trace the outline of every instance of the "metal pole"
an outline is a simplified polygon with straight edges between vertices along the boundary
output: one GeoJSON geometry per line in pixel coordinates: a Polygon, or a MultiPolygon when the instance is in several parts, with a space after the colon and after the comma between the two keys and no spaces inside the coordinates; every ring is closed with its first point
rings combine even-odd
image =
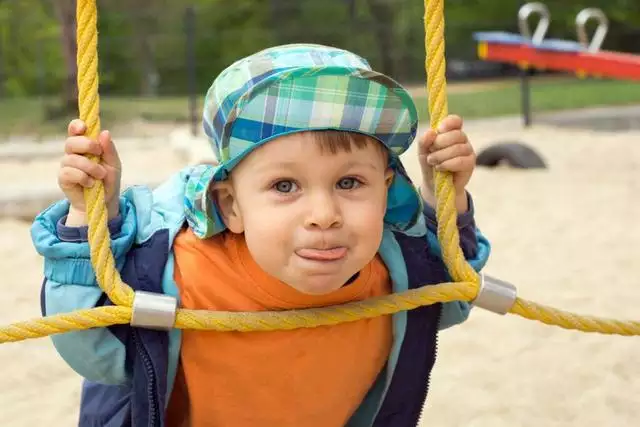
{"type": "Polygon", "coordinates": [[[349,23],[353,24],[356,18],[356,0],[347,0],[348,4],[348,8],[349,12],[348,11],[350,21],[352,21],[349,23]]]}
{"type": "Polygon", "coordinates": [[[530,80],[529,69],[526,67],[520,67],[521,96],[521,109],[523,120],[523,125],[526,129],[531,126],[531,99],[530,80]]]}
{"type": "Polygon", "coordinates": [[[5,60],[3,48],[4,48],[4,43],[0,41],[0,99],[4,98],[5,92],[5,83],[6,79],[5,70],[5,60]]]}
{"type": "Polygon", "coordinates": [[[186,60],[186,64],[188,84],[189,112],[191,131],[193,137],[197,135],[198,118],[197,117],[197,83],[195,49],[195,11],[193,6],[188,6],[185,10],[185,19],[186,60]]]}
{"type": "Polygon", "coordinates": [[[44,63],[43,42],[42,37],[38,37],[37,42],[36,52],[37,82],[37,89],[38,93],[37,96],[41,104],[44,102],[45,90],[46,69],[44,63]]]}

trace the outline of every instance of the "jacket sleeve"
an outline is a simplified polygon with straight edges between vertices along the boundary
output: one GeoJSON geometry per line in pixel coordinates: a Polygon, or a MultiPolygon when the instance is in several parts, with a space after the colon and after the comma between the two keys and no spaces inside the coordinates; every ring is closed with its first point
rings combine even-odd
{"type": "MultiPolygon", "coordinates": [[[[490,243],[477,227],[475,221],[475,213],[473,201],[470,194],[467,194],[469,206],[468,211],[458,216],[457,221],[460,240],[460,246],[466,259],[473,268],[479,272],[485,265],[489,257],[491,249],[490,243]]],[[[442,330],[463,322],[468,318],[472,305],[463,301],[456,301],[443,304],[443,309],[440,324],[440,329],[442,330]]],[[[435,210],[431,207],[425,204],[424,211],[427,227],[427,238],[429,242],[429,247],[437,256],[442,257],[441,247],[437,237],[437,222],[435,210]]]]}
{"type": "MultiPolygon", "coordinates": [[[[41,297],[42,312],[44,316],[70,312],[80,309],[92,308],[104,304],[106,297],[98,285],[90,259],[90,249],[87,240],[88,227],[68,227],[64,225],[70,204],[65,200],[55,203],[36,217],[31,228],[32,240],[37,251],[44,259],[44,279],[41,297]]],[[[51,337],[57,351],[69,366],[84,378],[96,382],[108,384],[122,384],[126,382],[125,364],[126,352],[124,344],[107,327],[61,334],[51,337]]],[[[124,195],[120,201],[121,210],[119,216],[109,222],[112,250],[118,271],[122,269],[128,252],[134,243],[137,228],[135,208],[131,200],[124,195]]]]}

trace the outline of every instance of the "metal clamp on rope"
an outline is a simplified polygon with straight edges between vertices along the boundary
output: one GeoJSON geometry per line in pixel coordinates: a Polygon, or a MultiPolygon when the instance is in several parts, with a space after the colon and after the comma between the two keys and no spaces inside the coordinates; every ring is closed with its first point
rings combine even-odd
{"type": "Polygon", "coordinates": [[[160,294],[141,291],[136,291],[135,294],[132,309],[132,317],[130,323],[131,326],[149,329],[164,330],[169,330],[174,327],[177,309],[177,299],[167,295],[160,294]]]}
{"type": "Polygon", "coordinates": [[[475,299],[471,303],[475,306],[503,315],[509,312],[517,298],[517,290],[515,286],[507,282],[480,273],[481,280],[479,292],[475,299]]]}

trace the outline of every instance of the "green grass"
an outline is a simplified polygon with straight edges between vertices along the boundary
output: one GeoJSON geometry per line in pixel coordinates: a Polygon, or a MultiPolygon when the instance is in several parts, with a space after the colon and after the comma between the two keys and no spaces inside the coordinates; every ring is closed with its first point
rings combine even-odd
{"type": "MultiPolygon", "coordinates": [[[[50,119],[48,111],[59,106],[59,100],[54,98],[25,98],[21,99],[6,99],[0,100],[0,136],[21,135],[36,136],[51,135],[58,135],[65,132],[67,123],[72,119],[72,115],[65,115],[50,119]]],[[[124,125],[141,120],[160,123],[175,122],[187,122],[189,117],[188,102],[187,97],[166,97],[155,99],[141,98],[103,97],[100,102],[100,115],[103,127],[118,125],[124,125]]]]}
{"type": "MultiPolygon", "coordinates": [[[[621,81],[597,80],[580,80],[570,77],[536,79],[531,82],[532,96],[532,108],[535,113],[595,106],[627,105],[640,103],[640,83],[621,81]]],[[[154,99],[143,98],[103,97],[101,101],[101,114],[102,126],[112,129],[141,121],[156,123],[183,123],[189,120],[188,100],[186,97],[166,97],[154,99]]],[[[452,83],[449,97],[449,111],[467,118],[478,118],[520,114],[520,80],[514,79],[502,84],[474,85],[472,89],[458,90],[452,83]]],[[[65,133],[66,125],[72,117],[66,116],[53,119],[47,118],[47,110],[56,104],[56,99],[51,98],[43,99],[0,99],[0,137],[20,135],[30,137],[61,135],[65,133]]],[[[421,120],[428,120],[427,101],[426,96],[415,96],[421,120]]],[[[125,131],[131,134],[136,134],[136,127],[132,126],[125,131]]],[[[201,97],[198,101],[198,109],[202,104],[201,97]]]]}
{"type": "MultiPolygon", "coordinates": [[[[634,82],[606,80],[581,80],[574,78],[535,79],[531,83],[531,106],[533,112],[546,112],[587,107],[604,106],[627,105],[640,103],[640,83],[634,82]]],[[[508,84],[495,87],[490,86],[470,92],[461,92],[451,91],[448,97],[449,101],[449,111],[465,118],[479,118],[521,114],[521,103],[520,84],[519,80],[514,80],[508,84]]],[[[427,97],[415,97],[421,120],[428,120],[427,97]]]]}

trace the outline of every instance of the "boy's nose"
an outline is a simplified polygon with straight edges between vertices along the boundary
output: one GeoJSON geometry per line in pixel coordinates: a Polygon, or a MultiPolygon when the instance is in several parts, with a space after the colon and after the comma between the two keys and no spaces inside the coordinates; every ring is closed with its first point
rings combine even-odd
{"type": "Polygon", "coordinates": [[[308,217],[305,224],[306,227],[311,228],[326,229],[338,227],[342,225],[342,217],[340,209],[336,200],[332,197],[328,195],[315,195],[312,199],[308,217]]]}

